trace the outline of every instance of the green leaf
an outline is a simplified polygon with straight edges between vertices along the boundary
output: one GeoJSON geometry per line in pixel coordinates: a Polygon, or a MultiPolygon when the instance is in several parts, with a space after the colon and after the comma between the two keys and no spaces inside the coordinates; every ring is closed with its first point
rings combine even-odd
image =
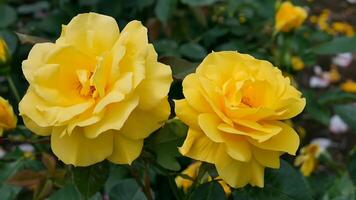
{"type": "Polygon", "coordinates": [[[218,1],[219,0],[181,0],[182,3],[192,6],[205,6],[210,5],[218,1]]]}
{"type": "Polygon", "coordinates": [[[355,199],[355,191],[354,186],[350,178],[348,173],[346,173],[340,178],[335,180],[334,184],[332,186],[329,190],[327,190],[322,199],[323,200],[351,200],[355,199]]]}
{"type": "Polygon", "coordinates": [[[112,164],[110,168],[110,171],[109,176],[105,184],[105,190],[107,193],[122,180],[127,177],[128,177],[129,173],[129,170],[126,168],[122,166],[114,164],[112,164]]]}
{"type": "Polygon", "coordinates": [[[87,167],[78,167],[74,168],[73,172],[73,176],[74,182],[77,188],[84,197],[86,199],[88,199],[101,189],[104,185],[108,177],[109,173],[109,163],[105,162],[103,162],[87,167]]]}
{"type": "Polygon", "coordinates": [[[351,151],[350,156],[347,167],[348,170],[351,178],[354,184],[356,185],[356,147],[355,149],[351,151]]]}
{"type": "Polygon", "coordinates": [[[64,200],[62,199],[69,200],[77,200],[81,198],[81,196],[77,189],[76,189],[75,185],[70,184],[65,186],[64,187],[52,194],[49,198],[49,200],[64,200]]]}
{"type": "Polygon", "coordinates": [[[17,18],[17,14],[14,8],[11,7],[7,5],[1,5],[0,3],[0,28],[4,28],[9,26],[16,22],[17,18]]]}
{"type": "Polygon", "coordinates": [[[320,96],[319,97],[317,101],[321,104],[327,104],[338,103],[342,103],[346,101],[355,101],[356,99],[356,94],[346,93],[340,90],[332,90],[325,93],[320,96]]]}
{"type": "Polygon", "coordinates": [[[261,199],[266,200],[310,200],[312,199],[310,190],[304,177],[289,164],[285,161],[281,160],[281,165],[280,169],[266,169],[265,182],[264,188],[260,188],[249,186],[236,190],[233,194],[234,200],[257,200],[261,199]]]}
{"type": "Polygon", "coordinates": [[[187,131],[188,127],[178,120],[174,119],[167,122],[158,132],[154,134],[152,138],[149,142],[149,146],[155,153],[157,157],[157,162],[162,166],[167,169],[176,171],[180,170],[180,166],[175,157],[182,156],[178,151],[178,147],[182,145],[187,131]]]}
{"type": "Polygon", "coordinates": [[[336,38],[328,42],[322,44],[314,48],[314,52],[318,54],[332,54],[348,52],[356,52],[356,37],[338,37],[340,38],[336,38]]]}
{"type": "Polygon", "coordinates": [[[317,172],[313,173],[313,175],[308,177],[307,179],[309,184],[310,184],[310,188],[314,199],[321,199],[321,198],[325,193],[326,190],[332,186],[334,181],[336,177],[335,175],[329,172],[321,171],[323,172],[317,172]]]}
{"type": "Polygon", "coordinates": [[[21,187],[14,186],[6,184],[2,185],[1,185],[0,189],[1,199],[4,200],[9,200],[18,199],[16,198],[18,194],[21,190],[21,187]]]}
{"type": "Polygon", "coordinates": [[[179,57],[180,55],[178,51],[178,44],[173,40],[166,39],[162,39],[154,42],[154,45],[155,49],[160,56],[177,56],[179,57]]]}
{"type": "Polygon", "coordinates": [[[160,59],[160,62],[164,63],[170,66],[172,70],[173,76],[176,79],[182,79],[189,74],[194,72],[198,64],[190,62],[184,59],[176,57],[164,57],[160,59]]]}
{"type": "Polygon", "coordinates": [[[324,107],[320,104],[315,96],[313,91],[309,90],[303,90],[303,94],[305,97],[307,101],[306,106],[306,111],[309,116],[316,121],[317,121],[325,125],[328,125],[331,117],[331,114],[327,107],[324,107]]]}
{"type": "Polygon", "coordinates": [[[334,109],[335,113],[339,115],[349,126],[351,129],[356,130],[356,105],[352,104],[348,104],[346,105],[338,105],[334,107],[334,109]]]}
{"type": "Polygon", "coordinates": [[[175,9],[177,4],[177,0],[158,0],[157,4],[156,5],[155,10],[154,10],[157,17],[162,23],[166,24],[168,20],[169,20],[173,13],[175,9]]]}
{"type": "Polygon", "coordinates": [[[17,35],[14,32],[6,30],[1,30],[0,33],[0,37],[4,38],[9,49],[9,51],[11,54],[15,54],[14,53],[17,47],[19,42],[18,39],[17,35]]]}
{"type": "Polygon", "coordinates": [[[224,200],[226,199],[225,194],[223,189],[219,183],[215,181],[213,181],[201,185],[195,190],[193,192],[190,198],[188,199],[193,200],[224,200]]]}
{"type": "Polygon", "coordinates": [[[200,60],[204,58],[205,57],[207,53],[206,49],[199,44],[195,43],[186,43],[182,45],[181,45],[179,49],[179,52],[184,56],[191,59],[196,60],[200,60]]]}
{"type": "Polygon", "coordinates": [[[140,187],[138,185],[135,180],[130,178],[130,179],[121,180],[115,187],[113,187],[109,193],[110,200],[145,200],[146,198],[140,187]]]}

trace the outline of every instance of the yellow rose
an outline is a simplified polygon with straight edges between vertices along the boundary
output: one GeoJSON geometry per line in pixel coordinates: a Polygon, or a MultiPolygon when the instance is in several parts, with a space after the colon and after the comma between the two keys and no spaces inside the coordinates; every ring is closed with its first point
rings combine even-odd
{"type": "Polygon", "coordinates": [[[301,25],[307,17],[307,12],[301,7],[295,6],[290,2],[286,1],[288,2],[283,2],[278,11],[276,14],[275,21],[275,28],[278,32],[282,31],[283,32],[288,32],[293,29],[300,27],[301,25]]]}
{"type": "Polygon", "coordinates": [[[294,155],[299,145],[299,138],[296,132],[288,125],[280,120],[290,119],[300,113],[305,106],[305,99],[301,97],[301,93],[291,85],[289,78],[284,78],[280,70],[267,61],[258,60],[248,55],[230,51],[214,52],[208,55],[198,67],[195,73],[188,75],[183,82],[183,92],[186,99],[176,101],[175,110],[178,117],[190,127],[184,143],[180,150],[183,155],[202,161],[215,164],[220,177],[232,187],[242,187],[249,183],[254,186],[264,187],[264,167],[276,168],[280,166],[279,156],[285,152],[294,155]]]}
{"type": "Polygon", "coordinates": [[[15,115],[12,107],[7,100],[6,100],[1,97],[0,98],[0,136],[4,135],[3,134],[3,131],[6,130],[12,129],[16,127],[17,119],[16,115],[15,115]]]}
{"type": "Polygon", "coordinates": [[[148,43],[147,30],[139,21],[133,21],[127,24],[120,34],[116,20],[110,17],[94,13],[89,13],[75,16],[68,25],[64,25],[60,38],[54,43],[48,43],[36,44],[32,49],[27,60],[23,62],[23,72],[30,85],[26,94],[18,107],[27,127],[38,135],[51,136],[51,146],[53,151],[63,163],[79,166],[87,166],[107,159],[115,163],[130,163],[139,156],[142,149],[144,139],[163,124],[170,114],[170,108],[167,97],[172,80],[170,67],[157,61],[157,55],[152,44],[148,43]]]}

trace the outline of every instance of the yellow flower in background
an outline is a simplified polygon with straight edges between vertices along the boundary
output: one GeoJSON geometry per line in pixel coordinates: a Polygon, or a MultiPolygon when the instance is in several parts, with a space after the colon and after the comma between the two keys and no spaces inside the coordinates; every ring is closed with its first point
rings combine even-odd
{"type": "Polygon", "coordinates": [[[295,166],[301,166],[300,170],[304,176],[310,176],[310,175],[314,170],[316,167],[318,162],[317,159],[319,156],[321,152],[321,150],[320,146],[316,143],[312,143],[307,146],[302,148],[300,151],[300,155],[297,156],[295,160],[295,166]]]}
{"type": "MultiPolygon", "coordinates": [[[[191,164],[185,169],[180,173],[188,176],[193,179],[195,179],[197,176],[199,171],[200,165],[201,167],[201,162],[195,162],[191,164]]],[[[178,187],[181,188],[186,192],[188,192],[188,189],[192,186],[193,182],[192,180],[184,178],[180,176],[177,176],[175,179],[175,181],[178,187]]]]}
{"type": "Polygon", "coordinates": [[[304,69],[305,66],[303,61],[300,57],[296,56],[293,56],[291,59],[292,66],[295,71],[299,71],[303,69],[304,69]]]}
{"type": "Polygon", "coordinates": [[[170,107],[167,100],[167,96],[172,80],[170,67],[158,62],[156,53],[152,44],[148,43],[147,30],[139,21],[130,21],[120,33],[116,20],[111,17],[94,13],[79,14],[72,19],[68,25],[64,25],[59,39],[54,43],[48,43],[36,44],[29,53],[28,59],[23,62],[22,70],[30,85],[19,105],[19,109],[26,126],[38,135],[51,136],[51,147],[56,156],[65,163],[80,166],[88,166],[106,159],[118,164],[129,164],[138,157],[142,149],[144,139],[161,126],[170,114],[170,107]]]}
{"type": "Polygon", "coordinates": [[[242,187],[247,184],[264,187],[264,167],[279,168],[280,164],[279,156],[285,152],[294,155],[299,145],[299,138],[297,133],[288,125],[280,120],[289,119],[297,115],[304,109],[306,101],[301,97],[301,93],[290,84],[290,79],[283,76],[280,70],[267,61],[258,60],[249,55],[231,51],[210,53],[198,67],[195,73],[188,75],[183,81],[183,91],[185,99],[175,101],[175,110],[178,117],[190,127],[183,146],[179,149],[182,154],[193,159],[215,164],[219,176],[228,184],[233,187],[242,187]]]}
{"type": "Polygon", "coordinates": [[[295,6],[290,2],[286,1],[288,2],[283,2],[276,14],[275,21],[275,29],[280,32],[288,32],[301,26],[304,21],[307,17],[307,13],[306,10],[301,7],[297,6],[295,6]]]}
{"type": "Polygon", "coordinates": [[[1,97],[0,98],[0,136],[2,136],[4,130],[14,129],[16,126],[17,122],[17,118],[14,112],[12,107],[7,100],[6,100],[1,97]]]}
{"type": "MultiPolygon", "coordinates": [[[[197,175],[198,177],[199,169],[202,163],[200,162],[195,162],[190,165],[184,170],[180,173],[186,175],[193,179],[196,179],[197,175]]],[[[179,188],[183,188],[183,189],[186,193],[192,185],[193,184],[193,180],[192,180],[178,176],[175,180],[176,183],[179,188]]],[[[218,180],[219,183],[222,187],[227,197],[231,195],[231,190],[229,186],[222,180],[218,180]]],[[[211,181],[212,179],[209,175],[205,181],[211,181]]],[[[220,177],[216,177],[216,179],[220,179],[220,177]]]]}
{"type": "Polygon", "coordinates": [[[1,37],[0,39],[0,65],[7,63],[7,62],[9,58],[8,48],[6,43],[1,37]]]}
{"type": "Polygon", "coordinates": [[[337,33],[343,34],[349,37],[355,36],[354,35],[354,30],[353,26],[347,23],[343,22],[333,22],[331,26],[333,30],[337,33]]]}
{"type": "Polygon", "coordinates": [[[352,80],[348,80],[342,84],[341,85],[340,87],[343,91],[352,93],[356,93],[356,82],[355,82],[352,80]]]}
{"type": "Polygon", "coordinates": [[[336,66],[334,65],[332,65],[330,71],[328,71],[324,73],[323,74],[323,78],[331,82],[332,83],[338,82],[341,78],[341,75],[338,70],[336,66]]]}

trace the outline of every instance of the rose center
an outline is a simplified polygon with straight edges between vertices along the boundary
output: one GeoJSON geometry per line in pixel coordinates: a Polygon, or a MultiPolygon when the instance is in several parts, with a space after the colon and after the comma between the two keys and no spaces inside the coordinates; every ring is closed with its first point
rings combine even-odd
{"type": "Polygon", "coordinates": [[[94,98],[98,97],[98,93],[93,83],[93,72],[91,72],[87,70],[79,70],[77,71],[78,81],[78,85],[77,89],[78,89],[80,95],[86,97],[90,97],[94,98]]]}

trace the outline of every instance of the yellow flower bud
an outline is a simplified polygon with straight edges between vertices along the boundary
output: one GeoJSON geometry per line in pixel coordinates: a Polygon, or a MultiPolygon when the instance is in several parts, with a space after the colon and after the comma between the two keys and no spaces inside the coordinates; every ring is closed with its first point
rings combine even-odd
{"type": "Polygon", "coordinates": [[[297,56],[293,56],[291,60],[292,66],[294,70],[299,71],[303,69],[304,69],[304,64],[303,60],[299,57],[297,56]]]}
{"type": "Polygon", "coordinates": [[[340,88],[344,91],[345,91],[345,92],[356,93],[356,82],[355,82],[351,80],[347,80],[345,83],[341,84],[340,88]]]}
{"type": "Polygon", "coordinates": [[[16,127],[17,119],[16,115],[15,115],[12,107],[7,100],[6,100],[1,97],[0,98],[0,136],[2,136],[4,130],[7,130],[12,129],[16,127]]]}
{"type": "Polygon", "coordinates": [[[9,54],[7,45],[5,41],[1,38],[0,39],[0,66],[6,65],[8,63],[9,59],[9,54]]]}
{"type": "Polygon", "coordinates": [[[284,2],[282,4],[277,12],[275,19],[275,29],[279,32],[288,32],[301,26],[301,25],[307,17],[307,13],[306,10],[301,7],[295,6],[290,2],[284,2]]]}

